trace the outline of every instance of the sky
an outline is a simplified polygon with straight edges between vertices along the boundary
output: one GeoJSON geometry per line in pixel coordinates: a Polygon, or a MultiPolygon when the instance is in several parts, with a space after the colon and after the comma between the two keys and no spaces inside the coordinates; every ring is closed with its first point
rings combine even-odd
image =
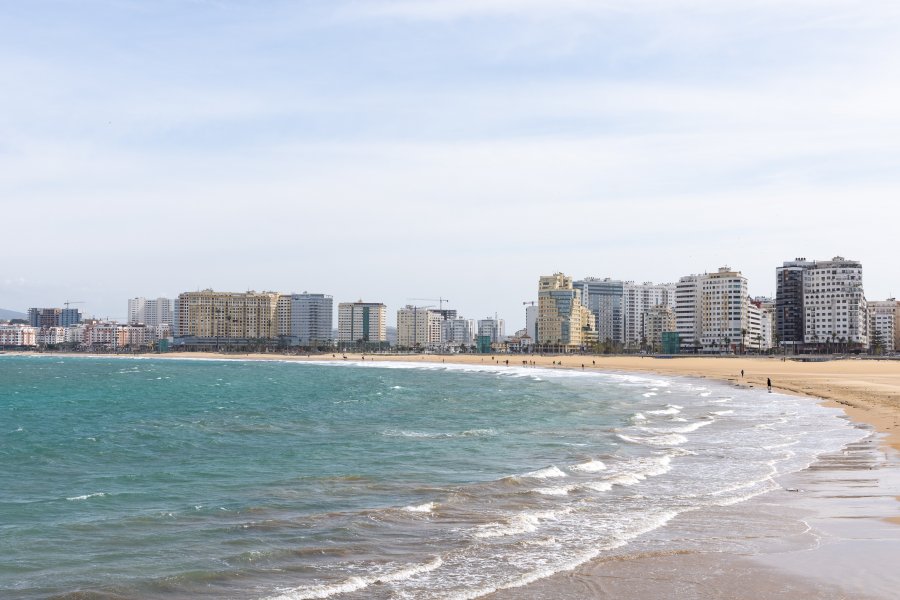
{"type": "Polygon", "coordinates": [[[751,295],[774,295],[775,267],[798,256],[824,261],[836,255],[863,261],[866,296],[876,300],[900,293],[897,229],[900,203],[900,4],[892,0],[670,0],[331,0],[326,2],[207,0],[0,0],[0,240],[0,308],[20,310],[78,300],[87,315],[125,318],[128,297],[172,296],[191,290],[322,292],[340,301],[385,301],[391,316],[412,298],[450,298],[449,306],[471,319],[499,314],[511,332],[524,325],[523,301],[535,300],[538,276],[552,273],[662,282],[728,265],[747,276],[751,295]]]}

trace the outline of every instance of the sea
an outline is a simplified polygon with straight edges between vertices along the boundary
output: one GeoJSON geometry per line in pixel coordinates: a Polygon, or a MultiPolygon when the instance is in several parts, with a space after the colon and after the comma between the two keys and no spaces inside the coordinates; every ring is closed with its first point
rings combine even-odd
{"type": "MultiPolygon", "coordinates": [[[[0,598],[166,598],[339,599],[474,598],[517,587],[609,555],[621,554],[648,532],[661,532],[678,514],[737,504],[779,487],[778,476],[804,469],[822,455],[869,436],[836,410],[806,399],[697,379],[517,366],[371,361],[300,362],[0,355],[0,598]]],[[[715,537],[703,542],[714,552],[715,537]]]]}

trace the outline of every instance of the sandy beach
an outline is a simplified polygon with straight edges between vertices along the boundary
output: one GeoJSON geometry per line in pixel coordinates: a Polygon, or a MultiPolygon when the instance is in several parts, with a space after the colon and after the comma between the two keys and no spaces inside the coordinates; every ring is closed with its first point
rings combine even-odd
{"type": "Polygon", "coordinates": [[[146,355],[155,358],[188,358],[320,361],[391,361],[505,365],[626,372],[639,372],[714,379],[733,385],[765,389],[769,377],[775,391],[807,396],[843,409],[857,426],[880,433],[833,455],[824,456],[809,469],[778,479],[781,489],[735,505],[681,515],[666,526],[667,549],[661,553],[655,532],[633,542],[625,551],[537,581],[530,585],[491,594],[495,599],[548,598],[815,598],[893,598],[900,581],[895,562],[900,553],[900,385],[900,362],[852,359],[818,362],[783,361],[779,358],[697,357],[662,359],[643,357],[504,355],[362,355],[341,353],[303,356],[197,353],[146,355]],[[705,553],[702,541],[692,537],[678,538],[679,528],[693,532],[706,525],[711,539],[728,540],[734,551],[705,553]],[[747,527],[728,527],[736,522],[753,524],[753,537],[732,533],[747,527]]]}

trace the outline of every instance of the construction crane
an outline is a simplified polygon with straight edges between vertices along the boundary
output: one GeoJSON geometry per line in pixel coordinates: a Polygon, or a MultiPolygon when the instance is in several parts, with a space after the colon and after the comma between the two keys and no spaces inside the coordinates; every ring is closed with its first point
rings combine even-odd
{"type": "Polygon", "coordinates": [[[66,301],[65,303],[64,301],[64,305],[67,309],[72,304],[82,304],[86,302],[84,301],[66,301]]]}
{"type": "Polygon", "coordinates": [[[522,304],[525,305],[529,305],[533,306],[537,304],[537,302],[535,301],[523,301],[522,304]]]}
{"type": "Polygon", "coordinates": [[[420,301],[431,301],[431,302],[435,301],[439,302],[439,310],[443,311],[443,303],[447,302],[447,303],[451,302],[448,299],[440,297],[438,298],[407,298],[407,300],[420,301]]]}

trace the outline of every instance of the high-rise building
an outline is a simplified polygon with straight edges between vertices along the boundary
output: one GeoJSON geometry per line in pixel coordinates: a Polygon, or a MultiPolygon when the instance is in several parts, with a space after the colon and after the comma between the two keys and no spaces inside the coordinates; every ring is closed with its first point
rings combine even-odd
{"type": "Polygon", "coordinates": [[[643,328],[645,311],[658,306],[667,306],[674,309],[675,301],[675,284],[656,284],[649,282],[638,284],[628,280],[623,286],[622,313],[623,336],[625,347],[632,350],[640,348],[646,343],[647,336],[643,328]]]}
{"type": "Polygon", "coordinates": [[[444,346],[451,348],[458,348],[462,346],[470,346],[474,344],[476,330],[475,325],[473,320],[460,317],[449,319],[443,319],[441,322],[441,339],[444,346]]]}
{"type": "Polygon", "coordinates": [[[590,310],[593,315],[599,342],[620,345],[625,344],[624,313],[624,296],[625,282],[608,278],[587,278],[573,282],[573,288],[579,291],[579,300],[582,305],[590,310]]]}
{"type": "Polygon", "coordinates": [[[715,273],[705,275],[702,280],[700,293],[701,341],[706,349],[721,349],[725,351],[735,351],[744,343],[749,329],[749,302],[747,281],[739,271],[734,271],[727,267],[722,267],[715,273]]]}
{"type": "Polygon", "coordinates": [[[403,348],[428,348],[433,349],[438,348],[441,344],[443,320],[439,312],[429,308],[407,305],[397,311],[397,346],[403,348]]]}
{"type": "Polygon", "coordinates": [[[805,314],[803,304],[803,281],[805,271],[815,265],[815,261],[808,261],[804,258],[797,258],[793,261],[785,261],[781,267],[776,267],[776,295],[774,315],[775,315],[776,333],[779,345],[796,348],[801,347],[804,342],[805,326],[805,314]]]}
{"type": "Polygon", "coordinates": [[[329,295],[303,292],[302,294],[291,294],[291,332],[292,342],[301,346],[313,346],[318,347],[331,345],[334,339],[333,335],[333,298],[329,295]]]}
{"type": "Polygon", "coordinates": [[[28,321],[30,327],[45,328],[59,326],[59,313],[60,309],[48,308],[28,308],[28,321]]]}
{"type": "Polygon", "coordinates": [[[834,344],[842,341],[846,344],[868,348],[869,342],[868,334],[869,316],[863,288],[862,267],[861,262],[845,259],[841,257],[836,257],[829,261],[818,261],[803,271],[804,343],[819,346],[828,343],[834,344]]]}
{"type": "Polygon", "coordinates": [[[161,297],[154,299],[149,299],[141,297],[137,297],[128,300],[128,324],[142,324],[152,327],[164,324],[173,324],[173,303],[171,299],[161,297]]]}
{"type": "Polygon", "coordinates": [[[526,333],[531,339],[533,341],[537,339],[537,324],[539,307],[535,304],[526,305],[526,333]]]}
{"type": "Polygon", "coordinates": [[[345,343],[379,343],[387,341],[386,326],[386,306],[381,303],[369,303],[360,301],[340,303],[338,307],[338,342],[345,343]]]}
{"type": "Polygon", "coordinates": [[[883,301],[869,301],[868,305],[870,316],[870,338],[869,342],[871,350],[877,353],[888,354],[894,354],[900,346],[900,302],[893,298],[883,301]]]}
{"type": "Polygon", "coordinates": [[[702,346],[700,341],[701,335],[701,321],[698,316],[699,307],[700,285],[701,275],[689,275],[680,278],[676,285],[676,303],[675,308],[676,330],[679,335],[681,352],[697,352],[702,346]]]}
{"type": "Polygon", "coordinates": [[[715,273],[682,277],[676,285],[676,328],[681,337],[682,350],[734,351],[746,344],[749,328],[749,300],[747,292],[747,281],[739,271],[734,271],[727,267],[722,267],[715,273]]]}
{"type": "Polygon", "coordinates": [[[578,350],[584,348],[597,340],[597,333],[595,315],[586,307],[582,305],[581,298],[583,292],[574,288],[572,278],[561,273],[557,273],[553,275],[540,277],[538,288],[538,303],[539,311],[537,327],[538,338],[537,343],[543,346],[554,346],[567,350],[578,350]]]}
{"type": "Polygon", "coordinates": [[[178,338],[194,338],[198,341],[212,341],[230,343],[240,343],[248,340],[275,339],[278,333],[277,306],[279,294],[272,292],[249,292],[239,293],[206,290],[194,292],[186,292],[179,295],[176,301],[176,325],[173,335],[178,338]]]}
{"type": "Polygon", "coordinates": [[[655,352],[661,351],[663,344],[662,342],[664,333],[676,331],[676,321],[674,309],[666,304],[659,304],[644,311],[642,315],[643,346],[648,349],[655,352]]]}
{"type": "Polygon", "coordinates": [[[503,341],[505,337],[505,324],[503,319],[492,318],[478,319],[477,326],[477,335],[480,337],[486,337],[490,338],[491,343],[495,343],[503,341]]]}

